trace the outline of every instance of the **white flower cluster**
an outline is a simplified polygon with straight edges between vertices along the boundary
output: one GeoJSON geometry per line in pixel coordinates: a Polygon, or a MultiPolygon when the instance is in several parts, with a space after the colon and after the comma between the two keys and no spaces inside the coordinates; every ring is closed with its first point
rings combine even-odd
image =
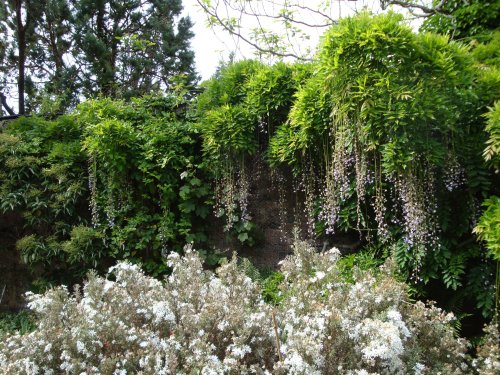
{"type": "Polygon", "coordinates": [[[91,274],[81,293],[79,289],[72,295],[63,287],[55,288],[42,295],[29,295],[30,306],[39,318],[37,330],[29,334],[8,336],[0,345],[0,370],[6,374],[291,374],[426,374],[436,373],[451,374],[470,373],[464,362],[465,342],[454,338],[448,315],[436,308],[407,302],[405,286],[383,272],[376,277],[370,273],[355,272],[355,282],[346,282],[336,264],[340,255],[336,249],[320,255],[303,243],[295,245],[295,254],[284,261],[281,268],[286,278],[281,286],[284,299],[278,307],[272,307],[262,300],[259,285],[245,275],[235,258],[218,269],[216,274],[204,270],[197,253],[187,248],[183,257],[172,253],[168,259],[173,271],[164,283],[144,275],[139,267],[123,262],[110,269],[114,281],[91,274]]]}
{"type": "Polygon", "coordinates": [[[336,264],[339,254],[335,248],[324,254],[317,253],[304,243],[297,243],[295,247],[295,254],[281,264],[287,283],[286,297],[282,304],[280,318],[283,322],[282,341],[282,354],[287,374],[416,374],[444,373],[449,374],[470,373],[465,361],[466,340],[456,339],[450,325],[450,316],[433,306],[427,307],[421,303],[413,304],[408,302],[406,285],[395,281],[387,272],[388,266],[382,268],[382,272],[377,277],[369,272],[354,271],[354,283],[345,282],[336,264]]]}
{"type": "Polygon", "coordinates": [[[500,374],[500,323],[491,322],[490,324],[486,326],[484,330],[485,334],[482,345],[477,349],[477,358],[474,359],[472,365],[477,372],[483,375],[495,375],[500,374]]]}

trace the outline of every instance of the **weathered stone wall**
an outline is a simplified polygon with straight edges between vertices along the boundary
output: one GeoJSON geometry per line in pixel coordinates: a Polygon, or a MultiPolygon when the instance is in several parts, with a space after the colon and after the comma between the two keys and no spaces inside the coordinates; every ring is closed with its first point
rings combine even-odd
{"type": "Polygon", "coordinates": [[[276,269],[279,262],[291,253],[293,240],[296,235],[309,241],[320,251],[333,247],[337,247],[344,253],[355,251],[360,245],[359,239],[356,233],[342,234],[313,240],[307,225],[307,214],[304,205],[305,198],[304,193],[295,188],[291,171],[282,170],[279,172],[271,171],[269,167],[257,157],[246,165],[246,172],[250,183],[249,200],[249,211],[253,222],[257,227],[257,240],[255,245],[251,247],[242,246],[237,240],[231,240],[223,231],[224,222],[220,221],[213,225],[209,235],[211,246],[222,250],[235,251],[241,256],[248,257],[256,266],[276,269]]]}
{"type": "Polygon", "coordinates": [[[18,252],[15,247],[16,239],[21,237],[20,231],[22,231],[23,225],[23,220],[18,214],[14,213],[0,215],[0,295],[1,299],[0,306],[0,311],[14,311],[18,310],[24,306],[23,294],[27,289],[30,282],[30,273],[22,263],[18,252]]]}

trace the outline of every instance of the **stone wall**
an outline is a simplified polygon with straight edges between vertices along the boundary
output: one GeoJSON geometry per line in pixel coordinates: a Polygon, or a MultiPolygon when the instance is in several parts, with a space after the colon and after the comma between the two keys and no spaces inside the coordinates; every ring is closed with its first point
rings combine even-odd
{"type": "Polygon", "coordinates": [[[294,187],[294,183],[291,171],[271,171],[269,167],[257,157],[246,165],[246,172],[250,183],[249,200],[249,211],[252,218],[252,222],[256,224],[256,244],[251,247],[241,246],[237,240],[231,240],[228,235],[223,233],[224,222],[220,221],[213,225],[209,235],[209,241],[212,247],[230,252],[235,251],[241,256],[247,257],[257,266],[276,270],[279,262],[292,252],[292,244],[295,236],[307,240],[320,251],[334,247],[339,248],[342,253],[349,253],[357,250],[361,244],[357,233],[339,234],[332,236],[313,240],[307,225],[307,214],[303,203],[305,199],[304,194],[294,187]]]}
{"type": "Polygon", "coordinates": [[[21,309],[24,305],[23,295],[30,283],[30,274],[26,267],[22,264],[19,254],[15,247],[16,239],[22,237],[21,233],[23,226],[23,221],[21,217],[15,213],[9,213],[0,215],[0,295],[1,299],[0,306],[0,311],[15,311],[21,309]]]}

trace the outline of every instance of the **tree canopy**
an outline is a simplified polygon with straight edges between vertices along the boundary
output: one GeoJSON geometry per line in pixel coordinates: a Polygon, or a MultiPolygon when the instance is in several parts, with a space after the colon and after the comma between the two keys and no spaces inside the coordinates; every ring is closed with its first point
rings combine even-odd
{"type": "Polygon", "coordinates": [[[0,92],[7,96],[18,97],[19,114],[42,109],[61,109],[72,107],[82,97],[90,97],[101,94],[127,98],[171,88],[180,84],[190,87],[196,83],[197,77],[194,67],[194,53],[190,48],[190,39],[194,36],[191,30],[192,24],[189,18],[180,16],[183,8],[181,0],[109,0],[91,1],[45,0],[41,1],[21,0],[5,0],[0,3],[0,23],[5,36],[0,47],[0,92]]]}

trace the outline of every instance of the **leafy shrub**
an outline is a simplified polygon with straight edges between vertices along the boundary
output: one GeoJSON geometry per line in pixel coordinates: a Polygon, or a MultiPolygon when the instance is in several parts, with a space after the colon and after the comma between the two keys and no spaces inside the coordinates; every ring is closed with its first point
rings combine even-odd
{"type": "Polygon", "coordinates": [[[91,223],[107,240],[108,253],[115,257],[142,260],[149,272],[160,273],[166,270],[161,254],[173,250],[181,250],[184,243],[189,242],[204,243],[206,237],[203,231],[203,221],[210,211],[210,185],[205,181],[197,133],[186,111],[187,103],[172,95],[167,97],[145,97],[128,103],[106,99],[86,102],[79,106],[75,116],[85,129],[83,147],[89,157],[89,171],[91,223]]]}
{"type": "Polygon", "coordinates": [[[35,268],[45,270],[43,277],[65,283],[71,283],[83,276],[89,268],[106,269],[113,259],[128,259],[142,262],[149,273],[156,274],[167,271],[161,254],[182,249],[183,243],[193,242],[202,247],[206,239],[203,223],[211,209],[211,191],[206,179],[200,152],[201,142],[187,111],[187,102],[171,94],[167,97],[146,97],[128,102],[103,99],[82,103],[73,114],[49,121],[34,117],[19,119],[0,132],[0,164],[6,167],[0,171],[0,208],[2,212],[17,211],[25,218],[26,229],[18,228],[21,235],[16,245],[23,260],[35,268]]]}
{"type": "Polygon", "coordinates": [[[345,282],[337,265],[339,257],[337,249],[319,255],[305,243],[297,243],[294,254],[284,261],[281,270],[283,277],[279,282],[284,298],[274,307],[265,303],[258,287],[238,264],[236,258],[220,267],[215,274],[203,269],[199,256],[188,247],[183,258],[173,252],[168,258],[173,273],[162,283],[145,275],[138,266],[123,262],[110,269],[108,280],[91,272],[82,292],[78,286],[72,295],[62,286],[51,290],[42,295],[29,295],[29,306],[38,315],[38,327],[33,333],[9,335],[0,345],[0,364],[6,374],[29,373],[139,373],[148,374],[189,373],[216,374],[225,373],[336,374],[471,373],[465,357],[466,342],[455,338],[450,324],[454,318],[435,307],[408,301],[405,285],[394,280],[384,267],[378,276],[370,272],[355,271],[353,282],[345,282]]]}
{"type": "Polygon", "coordinates": [[[483,152],[483,156],[487,163],[498,172],[500,169],[500,101],[497,101],[491,109],[486,113],[487,123],[485,129],[489,136],[485,146],[487,146],[483,152]]]}
{"type": "Polygon", "coordinates": [[[28,311],[22,311],[17,313],[0,313],[0,339],[1,339],[8,334],[18,334],[23,335],[32,331],[36,328],[33,321],[33,317],[28,311]]]}
{"type": "MultiPolygon", "coordinates": [[[[495,178],[480,158],[481,144],[485,141],[483,112],[495,97],[495,75],[495,69],[476,69],[477,63],[467,47],[438,34],[413,32],[400,15],[389,13],[376,16],[363,12],[353,17],[345,18],[326,32],[322,42],[315,74],[299,87],[287,122],[280,125],[270,140],[269,153],[271,164],[278,166],[286,164],[292,167],[305,193],[305,208],[311,232],[328,236],[343,231],[357,231],[361,238],[381,244],[396,244],[396,259],[401,270],[416,281],[440,280],[444,287],[455,290],[467,284],[473,285],[473,268],[480,264],[484,273],[490,276],[491,262],[482,258],[476,246],[467,246],[474,237],[471,231],[478,215],[478,202],[493,193],[495,178]]],[[[494,138],[495,112],[490,112],[488,128],[494,138]]],[[[469,296],[479,296],[481,290],[477,290],[469,296]]],[[[476,305],[486,305],[482,299],[476,305]]]]}
{"type": "Polygon", "coordinates": [[[68,238],[73,227],[88,224],[88,191],[86,155],[81,151],[82,129],[70,116],[63,116],[53,121],[49,121],[34,117],[28,118],[21,118],[10,124],[0,132],[0,204],[1,213],[16,211],[24,218],[26,228],[12,228],[12,233],[20,233],[17,246],[24,261],[29,264],[43,265],[47,271],[50,267],[54,275],[58,273],[62,265],[66,263],[68,274],[81,272],[81,267],[85,268],[86,262],[69,262],[68,256],[62,251],[61,242],[68,238]]]}
{"type": "Polygon", "coordinates": [[[498,261],[500,260],[500,198],[493,196],[483,201],[483,205],[486,209],[481,216],[477,225],[474,230],[477,233],[480,240],[484,240],[490,256],[494,259],[498,261]]]}

